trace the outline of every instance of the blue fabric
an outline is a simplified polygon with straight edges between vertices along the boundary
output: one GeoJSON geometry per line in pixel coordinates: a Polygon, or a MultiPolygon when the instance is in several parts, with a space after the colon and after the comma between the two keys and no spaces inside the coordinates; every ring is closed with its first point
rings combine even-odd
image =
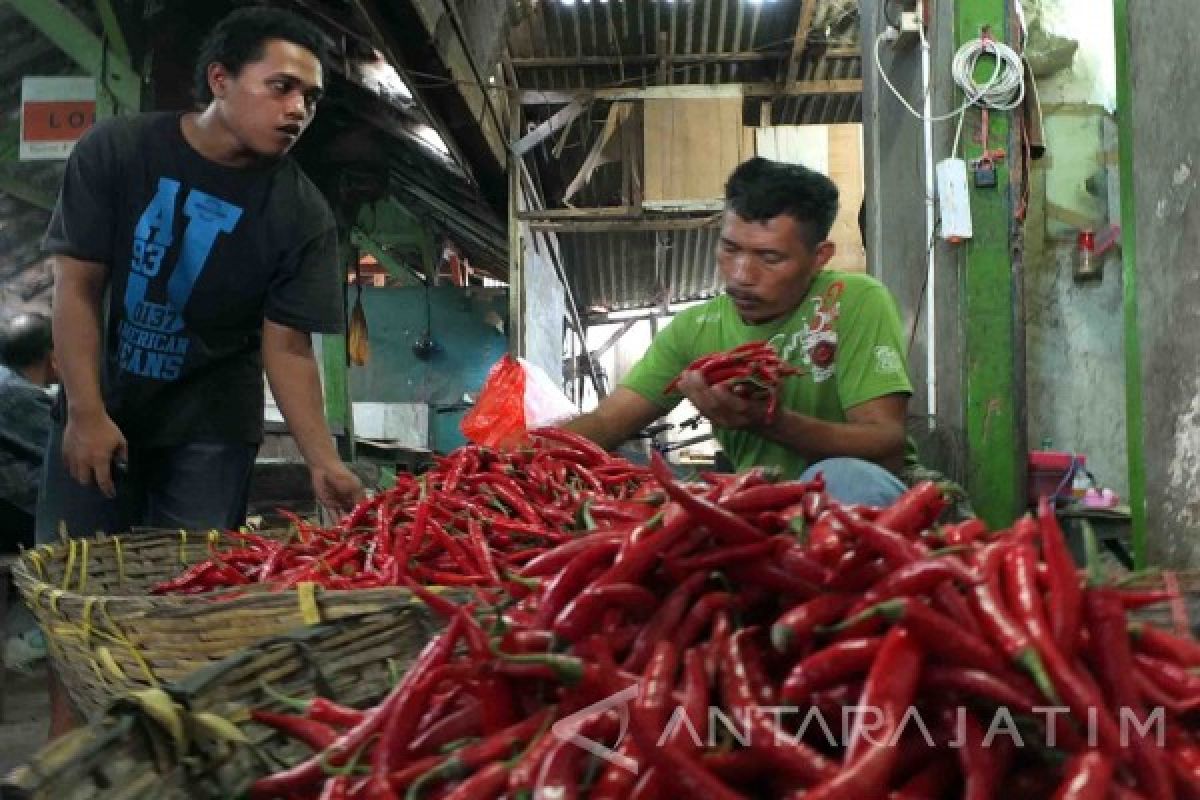
{"type": "Polygon", "coordinates": [[[811,480],[819,473],[823,473],[827,492],[835,499],[844,504],[859,504],[877,506],[891,505],[906,489],[905,485],[892,473],[875,463],[860,459],[844,457],[835,457],[818,462],[808,467],[801,476],[801,480],[811,480]]]}

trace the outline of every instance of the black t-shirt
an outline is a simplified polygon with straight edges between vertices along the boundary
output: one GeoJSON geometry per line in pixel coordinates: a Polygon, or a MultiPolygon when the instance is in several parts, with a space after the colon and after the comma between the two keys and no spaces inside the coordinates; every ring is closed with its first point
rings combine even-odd
{"type": "Polygon", "coordinates": [[[109,265],[110,273],[105,319],[102,388],[109,413],[131,442],[152,447],[194,441],[261,441],[263,410],[261,331],[264,318],[305,332],[336,333],[343,330],[344,318],[335,221],[324,198],[291,158],[252,168],[230,168],[205,159],[184,140],[181,114],[172,112],[114,118],[97,123],[73,148],[43,247],[49,252],[109,265]]]}

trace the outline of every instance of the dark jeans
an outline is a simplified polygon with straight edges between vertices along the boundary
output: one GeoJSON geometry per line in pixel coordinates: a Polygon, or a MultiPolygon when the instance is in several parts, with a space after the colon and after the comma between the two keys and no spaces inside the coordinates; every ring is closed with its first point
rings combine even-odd
{"type": "Polygon", "coordinates": [[[89,536],[99,532],[112,534],[125,532],[136,526],[189,530],[232,529],[244,523],[250,481],[258,445],[242,443],[195,442],[175,446],[147,448],[131,446],[127,469],[115,475],[116,498],[106,498],[95,485],[82,486],[69,475],[62,460],[62,426],[54,425],[51,430],[43,470],[43,480],[38,500],[36,537],[38,544],[58,542],[60,526],[72,537],[89,536]]]}
{"type": "Polygon", "coordinates": [[[0,499],[0,553],[14,553],[19,550],[19,546],[32,547],[34,543],[34,516],[6,500],[0,499]]]}

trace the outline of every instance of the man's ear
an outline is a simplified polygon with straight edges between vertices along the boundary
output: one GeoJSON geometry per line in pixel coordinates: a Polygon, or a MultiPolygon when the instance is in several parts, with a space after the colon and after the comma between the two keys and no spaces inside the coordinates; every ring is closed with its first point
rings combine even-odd
{"type": "Polygon", "coordinates": [[[836,253],[836,244],[832,241],[823,241],[814,249],[814,257],[815,263],[818,268],[822,268],[833,258],[836,253]]]}
{"type": "Polygon", "coordinates": [[[208,65],[206,72],[210,90],[214,98],[223,97],[226,89],[226,85],[230,78],[230,74],[224,65],[218,62],[213,62],[208,65]]]}

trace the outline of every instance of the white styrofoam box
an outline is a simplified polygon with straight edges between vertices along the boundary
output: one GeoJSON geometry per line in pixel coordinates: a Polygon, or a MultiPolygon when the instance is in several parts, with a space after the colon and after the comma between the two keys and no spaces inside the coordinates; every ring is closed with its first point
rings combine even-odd
{"type": "Polygon", "coordinates": [[[355,436],[368,439],[393,441],[403,446],[424,449],[429,447],[429,405],[424,403],[353,402],[355,436]]]}

